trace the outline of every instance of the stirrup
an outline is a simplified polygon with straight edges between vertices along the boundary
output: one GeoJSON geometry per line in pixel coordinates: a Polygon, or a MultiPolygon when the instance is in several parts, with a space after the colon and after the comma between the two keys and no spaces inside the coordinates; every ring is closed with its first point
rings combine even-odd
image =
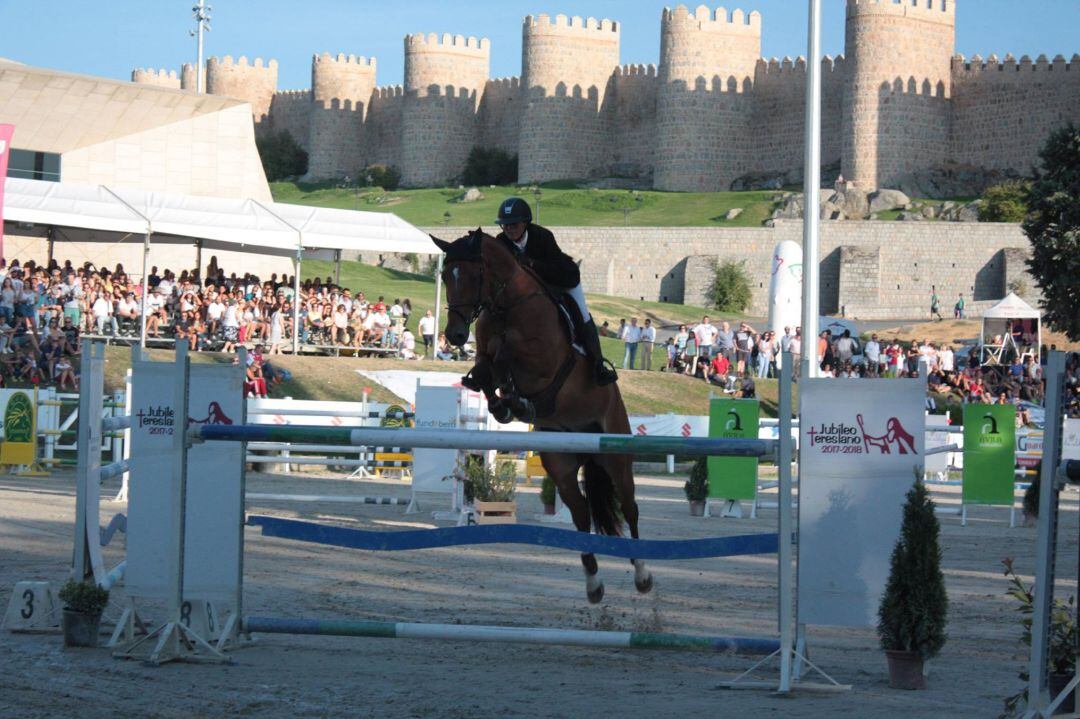
{"type": "Polygon", "coordinates": [[[603,358],[596,363],[595,370],[595,378],[598,386],[604,386],[617,382],[618,376],[611,362],[603,358]]]}

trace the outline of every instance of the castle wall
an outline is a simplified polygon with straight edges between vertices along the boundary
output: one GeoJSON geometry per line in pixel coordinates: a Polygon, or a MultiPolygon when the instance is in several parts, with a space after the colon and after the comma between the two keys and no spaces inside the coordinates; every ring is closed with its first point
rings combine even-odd
{"type": "Polygon", "coordinates": [[[455,180],[463,170],[469,153],[479,140],[478,105],[488,80],[490,61],[490,41],[472,37],[416,34],[405,37],[405,107],[403,117],[401,159],[402,183],[407,186],[421,186],[446,184],[455,180]]]}
{"type": "Polygon", "coordinates": [[[341,54],[335,56],[326,53],[312,57],[312,101],[309,123],[309,156],[308,177],[315,179],[354,177],[365,165],[364,119],[375,87],[376,75],[376,60],[367,58],[341,54]]]}
{"type": "Polygon", "coordinates": [[[523,100],[520,78],[514,77],[487,80],[478,108],[479,143],[482,147],[499,149],[515,156],[518,152],[520,122],[523,100]]]}
{"type": "Polygon", "coordinates": [[[365,155],[368,164],[378,164],[399,167],[401,163],[402,129],[404,102],[404,89],[400,84],[378,88],[373,93],[365,129],[366,148],[365,155]]]}
{"type": "Polygon", "coordinates": [[[206,76],[206,90],[208,94],[221,95],[250,102],[257,132],[269,126],[268,119],[271,102],[277,88],[277,60],[271,60],[264,65],[262,58],[256,58],[253,64],[249,64],[247,57],[242,56],[235,62],[230,55],[222,58],[212,57],[207,61],[206,76]]]}
{"type": "Polygon", "coordinates": [[[655,163],[656,110],[659,81],[656,65],[626,65],[617,69],[615,74],[613,100],[610,118],[611,136],[611,164],[607,171],[614,176],[640,178],[652,176],[655,163]]]}
{"type": "Polygon", "coordinates": [[[140,69],[132,70],[131,79],[132,82],[138,84],[144,84],[173,89],[181,89],[181,81],[175,70],[169,71],[162,69],[140,69]]]}
{"type": "Polygon", "coordinates": [[[310,90],[290,90],[276,92],[271,101],[270,111],[271,125],[274,132],[287,131],[294,140],[306,151],[310,152],[310,141],[309,134],[313,109],[312,102],[312,94],[310,90]]]}
{"type": "Polygon", "coordinates": [[[519,182],[536,182],[565,178],[581,178],[602,174],[610,148],[607,115],[601,112],[619,59],[620,34],[618,24],[611,21],[558,15],[553,19],[546,14],[526,17],[523,24],[522,77],[526,100],[520,124],[519,157],[519,182]]]}
{"type": "Polygon", "coordinates": [[[1039,162],[1038,153],[1050,133],[1071,121],[1080,123],[1080,55],[1074,55],[1070,64],[1059,54],[1052,63],[1043,55],[1034,64],[1027,55],[1018,62],[1008,55],[1002,63],[993,55],[984,63],[978,55],[967,62],[959,55],[953,61],[953,94],[952,159],[959,163],[1001,170],[1013,170],[1026,177],[1039,162]]]}
{"type": "Polygon", "coordinates": [[[948,102],[952,92],[951,60],[955,47],[955,0],[915,0],[898,4],[890,0],[848,0],[846,30],[847,77],[844,112],[843,175],[862,188],[891,187],[906,173],[938,165],[949,154],[950,118],[948,102]]]}
{"type": "Polygon", "coordinates": [[[740,9],[729,15],[723,7],[714,12],[701,5],[692,14],[683,4],[672,10],[664,9],[661,23],[661,48],[656,128],[656,165],[653,185],[662,190],[697,191],[726,190],[735,178],[747,172],[751,165],[751,145],[752,89],[757,62],[760,57],[761,17],[756,11],[747,15],[740,9]]]}

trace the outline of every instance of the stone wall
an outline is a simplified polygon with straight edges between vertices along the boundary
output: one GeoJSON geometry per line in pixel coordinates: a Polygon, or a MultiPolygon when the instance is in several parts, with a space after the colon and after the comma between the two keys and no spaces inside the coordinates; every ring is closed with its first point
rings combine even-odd
{"type": "Polygon", "coordinates": [[[312,112],[312,94],[310,90],[277,91],[272,99],[270,112],[272,131],[277,132],[286,131],[303,148],[310,153],[310,132],[312,112]]]}
{"type": "Polygon", "coordinates": [[[231,56],[226,55],[222,58],[212,57],[207,61],[206,74],[206,93],[214,95],[221,95],[249,102],[257,130],[268,118],[272,99],[277,89],[278,64],[276,60],[271,60],[264,65],[262,58],[257,58],[250,65],[247,57],[241,56],[235,63],[231,56]]]}
{"type": "MultiPolygon", "coordinates": [[[[820,301],[823,313],[843,313],[855,319],[910,319],[928,316],[930,289],[935,285],[944,308],[950,310],[959,293],[964,293],[969,315],[976,316],[1007,294],[1007,282],[1022,280],[1028,289],[1027,300],[1037,302],[1037,287],[1022,263],[1029,253],[1029,244],[1018,225],[1004,224],[935,222],[918,223],[842,221],[822,223],[820,246],[820,301]]],[[[765,316],[768,310],[768,292],[773,252],[779,241],[790,240],[801,244],[802,222],[780,220],[773,227],[737,228],[553,227],[561,248],[580,262],[585,291],[637,299],[703,305],[713,263],[717,260],[745,261],[753,294],[750,313],[765,316]]],[[[430,232],[446,239],[463,236],[470,228],[430,228],[430,232]]]]}
{"type": "Polygon", "coordinates": [[[175,70],[168,71],[163,69],[140,69],[132,70],[131,79],[132,82],[138,84],[145,84],[174,89],[181,89],[181,79],[177,74],[175,70]]]}
{"type": "Polygon", "coordinates": [[[478,111],[480,141],[483,147],[502,150],[514,156],[518,151],[520,118],[524,101],[519,77],[491,79],[486,83],[478,111]]]}
{"type": "Polygon", "coordinates": [[[609,173],[621,177],[652,177],[655,161],[655,147],[657,95],[659,85],[656,65],[626,65],[617,69],[615,76],[613,99],[609,101],[612,140],[609,173]]]}

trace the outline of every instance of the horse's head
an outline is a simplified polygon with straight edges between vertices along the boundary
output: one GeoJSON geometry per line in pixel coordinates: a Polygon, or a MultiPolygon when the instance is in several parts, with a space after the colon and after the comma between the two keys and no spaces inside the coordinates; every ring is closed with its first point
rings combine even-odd
{"type": "Polygon", "coordinates": [[[446,255],[442,277],[446,290],[448,309],[445,333],[448,341],[458,347],[463,346],[468,340],[470,324],[479,316],[490,296],[490,289],[485,282],[485,268],[492,253],[498,253],[496,240],[478,228],[453,242],[447,242],[432,236],[433,241],[446,255]],[[485,258],[484,248],[486,244],[492,248],[485,258]]]}

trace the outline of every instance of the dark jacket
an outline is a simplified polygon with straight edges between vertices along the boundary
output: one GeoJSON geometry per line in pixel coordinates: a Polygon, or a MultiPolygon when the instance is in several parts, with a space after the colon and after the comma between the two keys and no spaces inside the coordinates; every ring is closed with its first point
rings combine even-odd
{"type": "Polygon", "coordinates": [[[571,257],[560,250],[551,231],[530,222],[527,226],[527,243],[523,253],[519,253],[517,247],[504,233],[500,233],[497,237],[514,255],[523,255],[522,262],[533,269],[546,283],[563,288],[572,288],[580,284],[580,274],[578,266],[571,257]]]}

